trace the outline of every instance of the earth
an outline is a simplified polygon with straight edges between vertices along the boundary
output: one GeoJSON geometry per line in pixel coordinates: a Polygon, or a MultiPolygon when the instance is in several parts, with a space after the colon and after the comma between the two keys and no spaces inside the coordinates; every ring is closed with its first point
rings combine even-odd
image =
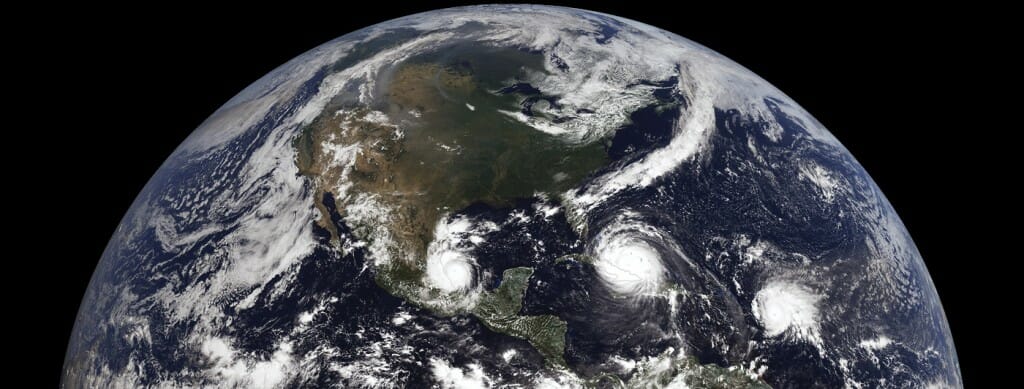
{"type": "Polygon", "coordinates": [[[636,387],[962,387],[957,357],[940,301],[917,249],[891,205],[852,155],[809,113],[758,76],[705,47],[649,25],[601,13],[549,6],[478,6],[433,11],[381,23],[330,41],[284,64],[230,99],[177,148],[142,191],[109,242],[84,298],[65,358],[64,387],[636,387]]]}

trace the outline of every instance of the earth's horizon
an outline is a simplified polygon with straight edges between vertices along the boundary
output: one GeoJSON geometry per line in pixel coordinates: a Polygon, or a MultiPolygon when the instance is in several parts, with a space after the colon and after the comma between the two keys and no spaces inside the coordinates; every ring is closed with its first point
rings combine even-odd
{"type": "Polygon", "coordinates": [[[443,9],[407,16],[367,27],[318,46],[272,71],[224,104],[175,150],[140,193],[107,246],[83,300],[65,359],[62,387],[455,387],[962,387],[958,360],[943,309],[921,256],[892,206],[854,157],[809,113],[759,76],[706,47],[642,22],[580,9],[533,5],[487,5],[443,9]]]}

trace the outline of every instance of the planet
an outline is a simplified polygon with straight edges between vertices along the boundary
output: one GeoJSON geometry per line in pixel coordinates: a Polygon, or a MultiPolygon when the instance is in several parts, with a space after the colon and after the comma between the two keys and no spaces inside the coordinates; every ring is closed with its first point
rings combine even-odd
{"type": "Polygon", "coordinates": [[[218,109],[173,152],[140,193],[109,242],[84,297],[67,350],[62,380],[63,387],[623,387],[756,388],[849,387],[962,387],[957,357],[943,309],[921,256],[892,206],[855,158],[811,115],[764,79],[706,47],[641,22],[579,9],[526,5],[488,5],[445,9],[400,18],[355,31],[308,51],[256,81],[218,109]]]}

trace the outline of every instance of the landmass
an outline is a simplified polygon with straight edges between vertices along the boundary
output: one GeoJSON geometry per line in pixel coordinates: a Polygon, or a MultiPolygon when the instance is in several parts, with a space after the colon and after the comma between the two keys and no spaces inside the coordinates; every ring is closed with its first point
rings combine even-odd
{"type": "Polygon", "coordinates": [[[533,268],[518,267],[504,270],[500,284],[496,289],[482,293],[472,312],[485,326],[494,331],[527,340],[543,355],[548,362],[560,366],[565,366],[564,353],[567,324],[556,316],[550,315],[527,316],[518,314],[522,306],[522,302],[533,268]]]}
{"type": "Polygon", "coordinates": [[[504,83],[521,75],[525,68],[543,69],[537,62],[541,56],[508,49],[502,53],[474,56],[456,55],[441,62],[434,58],[414,58],[396,66],[386,81],[380,104],[371,106],[348,103],[331,104],[294,139],[298,170],[314,182],[320,226],[331,232],[332,240],[344,250],[345,241],[323,199],[334,198],[337,212],[356,239],[364,243],[374,261],[375,281],[390,293],[440,315],[473,314],[491,330],[530,341],[551,364],[564,366],[565,322],[552,315],[518,316],[532,268],[507,269],[498,288],[489,292],[479,288],[443,292],[425,281],[427,249],[434,238],[435,226],[448,215],[477,202],[501,207],[539,193],[558,193],[580,182],[585,176],[608,161],[602,145],[570,145],[502,114],[501,110],[517,109],[523,97],[513,92],[497,92],[504,83]]]}

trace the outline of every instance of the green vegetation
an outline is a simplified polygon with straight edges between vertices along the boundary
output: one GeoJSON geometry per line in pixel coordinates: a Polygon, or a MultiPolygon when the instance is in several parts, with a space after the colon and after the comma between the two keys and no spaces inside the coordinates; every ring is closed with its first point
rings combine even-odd
{"type": "MultiPolygon", "coordinates": [[[[315,184],[321,226],[330,230],[337,243],[339,235],[321,201],[329,193],[335,197],[338,211],[358,238],[389,260],[378,263],[374,273],[377,284],[392,294],[440,315],[473,314],[492,330],[529,341],[553,365],[564,366],[566,324],[555,316],[518,316],[531,270],[523,267],[506,271],[501,286],[492,291],[469,290],[447,293],[433,288],[424,280],[426,252],[439,219],[478,201],[501,207],[542,192],[556,196],[608,162],[603,144],[573,145],[515,120],[503,112],[519,112],[524,95],[496,93],[502,88],[543,70],[543,55],[520,50],[457,42],[449,48],[397,63],[378,80],[379,99],[368,105],[355,104],[352,96],[336,96],[324,110],[293,142],[298,170],[315,184]],[[349,217],[354,207],[383,209],[367,219],[349,217]],[[374,204],[359,203],[372,197],[374,204]]],[[[408,33],[380,37],[371,45],[376,49],[392,46],[412,37],[408,33]]],[[[338,66],[350,66],[371,52],[358,48],[338,66]]]]}
{"type": "Polygon", "coordinates": [[[560,263],[572,261],[583,263],[592,263],[592,258],[586,254],[582,253],[571,253],[566,255],[559,257],[555,259],[555,263],[560,263]]]}
{"type": "Polygon", "coordinates": [[[635,388],[676,387],[683,387],[697,389],[770,389],[771,387],[762,381],[751,377],[748,371],[738,366],[728,367],[723,367],[713,364],[702,365],[695,357],[677,355],[676,350],[670,349],[660,356],[637,363],[636,370],[627,382],[622,380],[616,375],[610,374],[604,374],[589,381],[587,386],[604,387],[635,388]]]}
{"type": "Polygon", "coordinates": [[[470,312],[477,317],[491,330],[527,340],[544,356],[549,363],[560,366],[565,366],[564,356],[566,323],[554,315],[518,316],[529,279],[533,272],[533,268],[519,267],[505,270],[499,288],[482,293],[477,304],[470,312]]]}
{"type": "Polygon", "coordinates": [[[690,363],[691,364],[690,371],[686,376],[685,381],[690,388],[713,389],[734,389],[739,388],[762,389],[770,389],[770,386],[762,381],[750,378],[744,371],[738,368],[725,368],[713,364],[699,365],[694,358],[690,363]]]}
{"type": "Polygon", "coordinates": [[[415,58],[397,66],[389,81],[385,107],[389,118],[408,121],[402,153],[394,165],[396,180],[409,180],[409,187],[421,190],[423,206],[454,210],[479,201],[498,206],[507,205],[513,200],[532,196],[538,192],[556,194],[573,187],[587,175],[608,162],[603,144],[570,145],[550,134],[545,133],[514,120],[500,111],[518,112],[523,96],[493,92],[530,73],[542,71],[542,55],[510,49],[473,47],[454,47],[441,57],[434,56],[415,58]]]}
{"type": "MultiPolygon", "coordinates": [[[[390,260],[380,264],[375,271],[376,282],[388,292],[440,315],[473,314],[490,330],[529,341],[552,366],[564,367],[566,323],[554,315],[525,316],[519,314],[533,268],[523,267],[505,270],[500,285],[492,291],[471,290],[446,293],[424,283],[426,250],[433,236],[433,228],[444,215],[476,202],[502,206],[537,193],[556,195],[577,185],[587,175],[608,162],[603,144],[573,145],[510,118],[500,111],[519,111],[523,95],[494,93],[514,81],[525,79],[530,72],[543,72],[542,55],[519,50],[457,45],[433,55],[418,56],[396,65],[381,82],[385,94],[372,106],[352,105],[353,97],[338,96],[293,142],[299,173],[309,177],[317,189],[317,207],[322,213],[320,224],[339,237],[321,200],[325,194],[333,194],[343,218],[359,195],[372,196],[386,210],[387,217],[348,221],[356,237],[372,246],[384,241],[390,260]],[[379,110],[388,118],[381,121],[379,110]],[[344,196],[337,188],[347,188],[344,196]]],[[[679,379],[693,388],[766,388],[765,384],[750,377],[744,369],[702,365],[692,357],[679,358],[669,354],[641,365],[627,383],[612,374],[595,377],[590,383],[629,387],[664,386],[679,379]]],[[[395,45],[414,36],[404,32],[376,39],[374,49],[395,45]]],[[[371,54],[373,50],[356,48],[350,58],[339,61],[338,67],[346,67],[371,54]]],[[[586,255],[568,255],[557,260],[590,262],[586,255]]]]}

